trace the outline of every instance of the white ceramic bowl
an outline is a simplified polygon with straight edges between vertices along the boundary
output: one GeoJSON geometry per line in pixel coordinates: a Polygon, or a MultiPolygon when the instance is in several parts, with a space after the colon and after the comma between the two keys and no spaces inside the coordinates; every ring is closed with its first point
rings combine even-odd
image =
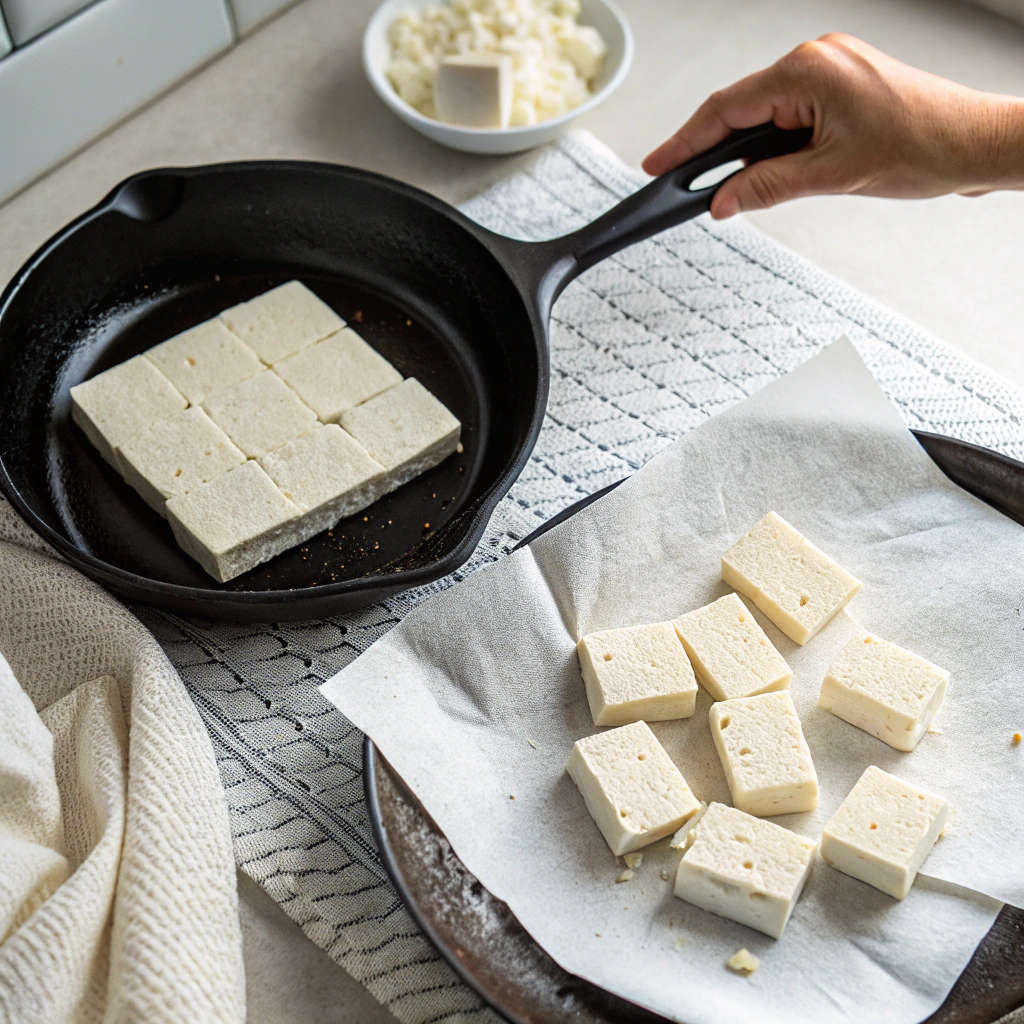
{"type": "Polygon", "coordinates": [[[387,32],[395,18],[410,7],[425,7],[427,0],[385,0],[375,12],[366,29],[363,41],[363,64],[369,81],[380,98],[405,122],[431,139],[454,149],[483,154],[504,154],[522,151],[548,142],[558,136],[570,121],[601,103],[618,87],[630,69],[633,56],[633,37],[626,17],[612,0],[581,0],[581,13],[578,22],[596,27],[607,43],[608,52],[593,95],[579,106],[558,116],[534,125],[501,129],[477,129],[447,124],[427,117],[401,99],[387,77],[386,70],[392,54],[387,32]]]}

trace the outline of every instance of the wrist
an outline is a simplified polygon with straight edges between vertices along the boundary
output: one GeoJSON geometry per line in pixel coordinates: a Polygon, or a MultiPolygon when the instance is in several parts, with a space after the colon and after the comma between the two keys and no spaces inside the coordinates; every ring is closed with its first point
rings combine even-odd
{"type": "Polygon", "coordinates": [[[957,190],[964,194],[977,194],[1003,189],[1024,190],[1024,99],[998,95],[985,95],[981,104],[976,142],[976,155],[963,186],[957,190]]]}

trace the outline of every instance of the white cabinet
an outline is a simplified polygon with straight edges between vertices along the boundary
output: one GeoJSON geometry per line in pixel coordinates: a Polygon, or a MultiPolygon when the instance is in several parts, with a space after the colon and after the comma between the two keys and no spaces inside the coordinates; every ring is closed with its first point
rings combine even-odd
{"type": "Polygon", "coordinates": [[[0,61],[0,186],[0,201],[106,128],[233,43],[232,24],[224,0],[99,0],[0,61]]]}
{"type": "Polygon", "coordinates": [[[14,46],[22,46],[89,5],[93,0],[0,0],[9,33],[14,46]]]}

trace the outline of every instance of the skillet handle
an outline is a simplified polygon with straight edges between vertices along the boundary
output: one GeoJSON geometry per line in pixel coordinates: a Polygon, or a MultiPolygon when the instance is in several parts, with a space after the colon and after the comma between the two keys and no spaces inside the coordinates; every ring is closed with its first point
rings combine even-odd
{"type": "Polygon", "coordinates": [[[703,174],[727,163],[741,159],[749,163],[794,152],[811,142],[813,128],[785,130],[769,123],[737,131],[718,145],[635,192],[599,218],[575,232],[549,241],[531,244],[516,254],[520,277],[535,295],[542,311],[547,313],[562,290],[572,279],[591,266],[626,247],[708,211],[713,197],[723,181],[699,190],[690,190],[691,183],[703,174]]]}

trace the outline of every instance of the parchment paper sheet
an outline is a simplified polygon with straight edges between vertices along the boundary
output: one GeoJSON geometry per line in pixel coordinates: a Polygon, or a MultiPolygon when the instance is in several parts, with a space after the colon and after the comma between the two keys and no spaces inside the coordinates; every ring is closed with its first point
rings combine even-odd
{"type": "MultiPolygon", "coordinates": [[[[1011,747],[1011,734],[1024,720],[1024,530],[950,483],[926,456],[845,338],[797,370],[686,434],[615,491],[531,545],[425,604],[322,688],[326,696],[371,736],[444,831],[457,854],[565,969],[688,1024],[921,1021],[939,1005],[1005,901],[1024,906],[1024,747],[1011,747]],[[617,865],[564,769],[573,741],[594,731],[574,650],[577,636],[598,629],[666,619],[721,597],[720,556],[738,536],[773,508],[864,582],[845,614],[800,649],[757,612],[757,619],[794,669],[792,692],[819,775],[822,796],[816,814],[779,817],[778,823],[814,838],[867,765],[872,763],[948,796],[951,823],[902,904],[819,861],[781,941],[691,907],[670,892],[679,853],[653,843],[633,881],[616,885],[617,865]],[[950,669],[952,681],[936,720],[944,734],[926,736],[910,755],[897,751],[815,707],[827,665],[857,627],[853,621],[950,669]],[[744,945],[763,959],[761,969],[749,980],[726,972],[723,960],[744,945]]],[[[710,701],[702,689],[692,719],[651,725],[699,798],[731,802],[706,720],[710,701]]]]}

